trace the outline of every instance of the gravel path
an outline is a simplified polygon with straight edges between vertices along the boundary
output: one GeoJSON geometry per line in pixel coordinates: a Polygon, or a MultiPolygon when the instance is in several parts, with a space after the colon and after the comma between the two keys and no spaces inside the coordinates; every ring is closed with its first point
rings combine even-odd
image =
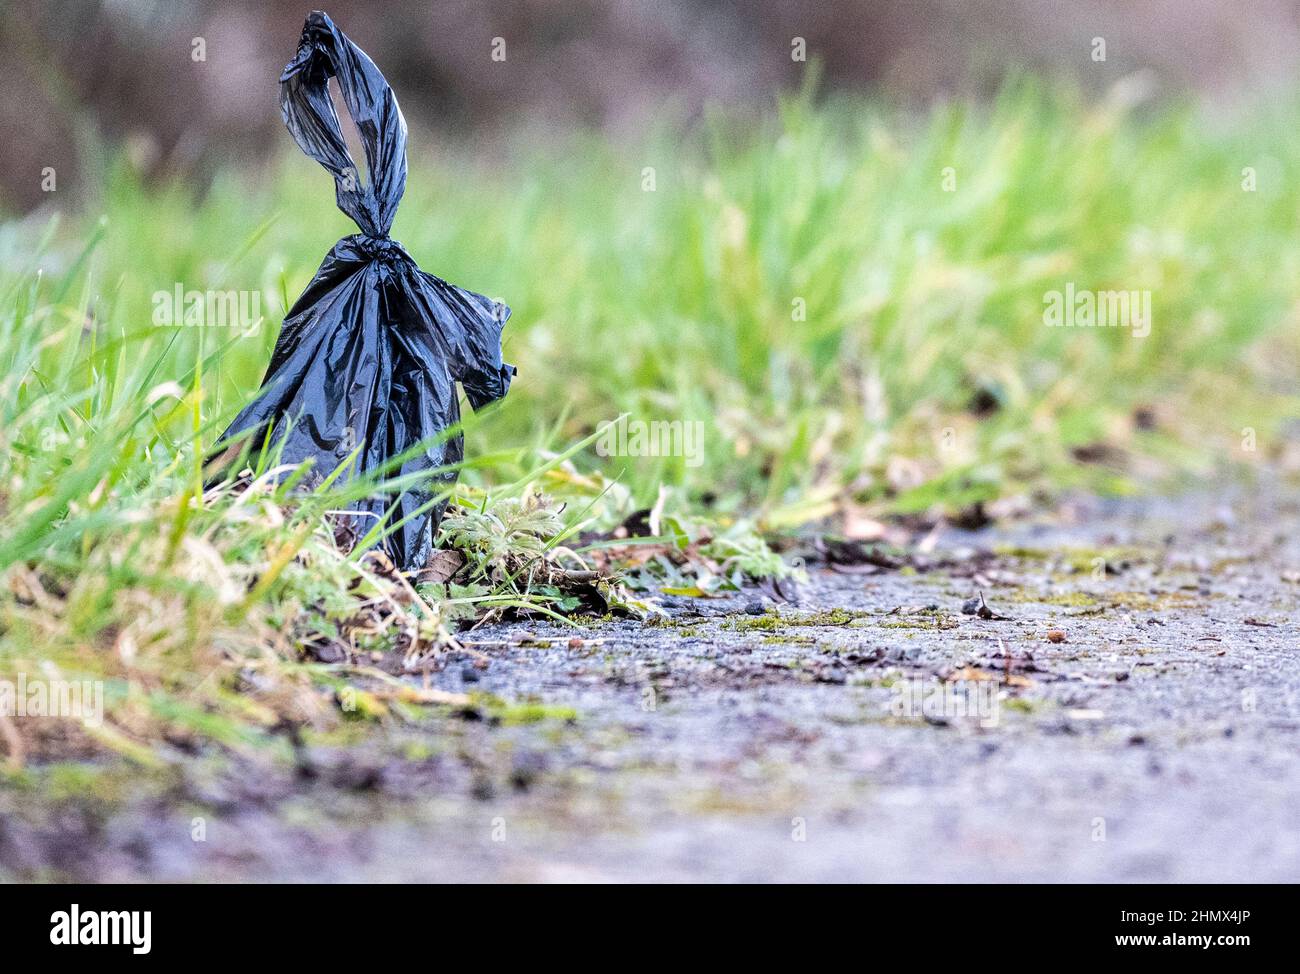
{"type": "Polygon", "coordinates": [[[503,701],[497,721],[447,715],[422,728],[401,731],[382,747],[309,749],[307,777],[270,768],[217,775],[109,812],[82,802],[49,816],[0,804],[0,875],[113,879],[451,880],[1292,881],[1300,880],[1300,510],[1294,502],[1243,494],[1209,501],[1089,503],[1047,520],[979,533],[947,533],[927,556],[903,567],[838,573],[814,564],[795,601],[777,604],[753,591],[721,599],[672,599],[664,626],[609,623],[581,632],[547,624],[488,626],[472,635],[490,662],[456,659],[431,676],[434,687],[488,692],[503,701]],[[979,589],[996,619],[961,612],[979,589]],[[195,819],[203,820],[204,841],[193,841],[195,819]]]}

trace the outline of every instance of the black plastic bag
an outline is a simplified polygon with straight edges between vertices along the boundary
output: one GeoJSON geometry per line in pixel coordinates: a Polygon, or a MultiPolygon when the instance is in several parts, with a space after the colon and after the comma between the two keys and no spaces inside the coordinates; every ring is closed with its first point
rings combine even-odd
{"type": "Polygon", "coordinates": [[[301,149],[335,176],[337,204],[363,231],[338,241],[285,319],[258,398],[238,415],[222,439],[248,434],[259,445],[269,428],[272,442],[284,442],[283,463],[315,459],[310,480],[318,483],[360,446],[354,472],[370,471],[422,443],[424,447],[384,477],[448,467],[394,497],[379,493],[356,504],[362,535],[378,520],[396,527],[383,546],[398,567],[412,571],[425,567],[446,502],[432,499],[458,476],[453,466],[464,458],[461,434],[437,436],[460,421],[457,380],[475,409],[506,395],[514,369],[501,361],[500,338],[509,308],[422,272],[400,244],[387,236],[407,181],[406,126],[392,90],[374,63],[320,11],[307,18],[296,55],[281,74],[281,108],[285,123],[301,149]],[[328,79],[334,77],[364,146],[368,176],[363,182],[349,154],[328,89],[328,79]]]}

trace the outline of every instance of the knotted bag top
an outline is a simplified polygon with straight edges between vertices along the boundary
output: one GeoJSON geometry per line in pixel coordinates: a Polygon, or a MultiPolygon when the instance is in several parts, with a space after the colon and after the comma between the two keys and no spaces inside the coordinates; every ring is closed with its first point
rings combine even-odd
{"type": "Polygon", "coordinates": [[[337,206],[354,221],[368,238],[386,239],[405,189],[407,173],[406,145],[407,127],[392,89],[372,60],[321,11],[313,11],[306,20],[296,54],[280,75],[280,105],[284,122],[299,147],[331,173],[335,180],[337,206]],[[356,127],[365,153],[366,177],[364,182],[345,142],[327,82],[335,77],[344,103],[356,127]]]}

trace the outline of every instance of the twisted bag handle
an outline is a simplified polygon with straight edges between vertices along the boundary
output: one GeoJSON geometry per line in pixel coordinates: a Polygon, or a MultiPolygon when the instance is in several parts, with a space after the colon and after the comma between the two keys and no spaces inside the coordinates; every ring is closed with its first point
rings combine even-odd
{"type": "Polygon", "coordinates": [[[280,105],[285,124],[300,148],[335,177],[337,206],[369,237],[386,238],[404,191],[407,172],[406,148],[407,128],[392,89],[372,60],[321,11],[312,11],[305,23],[296,55],[281,73],[280,105]],[[358,131],[365,152],[367,178],[364,184],[347,148],[328,88],[329,79],[336,76],[344,103],[358,131]]]}

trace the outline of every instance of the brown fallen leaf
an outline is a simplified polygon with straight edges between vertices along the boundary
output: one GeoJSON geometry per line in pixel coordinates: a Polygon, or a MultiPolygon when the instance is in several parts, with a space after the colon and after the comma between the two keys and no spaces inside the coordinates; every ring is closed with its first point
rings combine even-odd
{"type": "Polygon", "coordinates": [[[464,565],[466,560],[462,553],[453,549],[433,551],[425,567],[418,575],[418,584],[441,584],[450,580],[464,565]]]}

